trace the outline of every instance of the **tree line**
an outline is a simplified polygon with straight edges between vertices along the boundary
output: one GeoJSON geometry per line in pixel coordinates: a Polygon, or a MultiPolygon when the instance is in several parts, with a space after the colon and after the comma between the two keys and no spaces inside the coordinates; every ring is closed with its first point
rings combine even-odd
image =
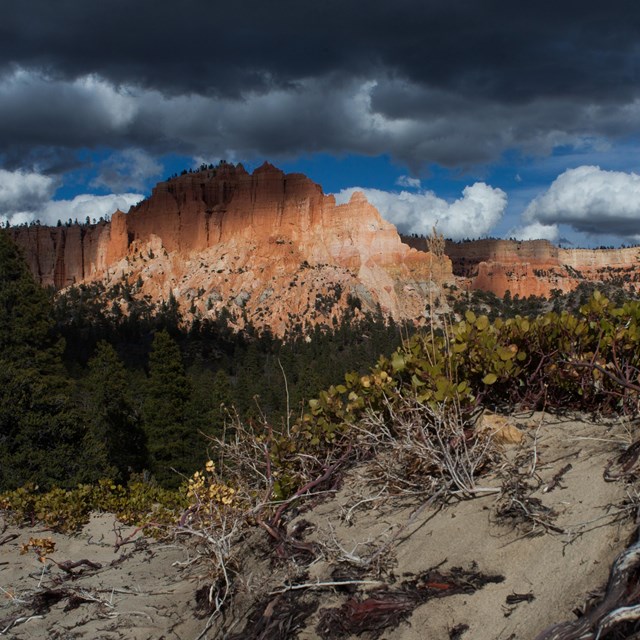
{"type": "Polygon", "coordinates": [[[356,320],[352,310],[336,325],[290,335],[286,341],[249,327],[240,334],[234,331],[224,313],[214,321],[198,321],[187,327],[181,321],[179,306],[174,298],[157,305],[135,298],[126,281],[107,292],[101,284],[81,285],[58,295],[37,285],[19,251],[6,232],[0,232],[0,491],[33,483],[44,489],[54,486],[68,487],[106,477],[125,483],[132,474],[142,474],[169,488],[177,485],[206,459],[211,436],[219,436],[228,422],[229,412],[237,412],[243,419],[256,420],[266,414],[273,423],[282,422],[287,411],[300,414],[308,400],[350,370],[368,370],[382,353],[391,353],[401,342],[403,330],[377,312],[356,320]]]}

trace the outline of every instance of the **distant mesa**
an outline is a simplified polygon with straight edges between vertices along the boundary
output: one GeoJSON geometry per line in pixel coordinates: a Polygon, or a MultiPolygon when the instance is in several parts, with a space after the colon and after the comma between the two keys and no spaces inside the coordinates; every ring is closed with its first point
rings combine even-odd
{"type": "Polygon", "coordinates": [[[454,274],[463,286],[472,289],[490,291],[501,297],[507,292],[522,297],[533,295],[549,297],[555,289],[566,293],[576,288],[580,282],[605,282],[640,290],[640,247],[613,249],[562,249],[546,240],[518,241],[508,240],[480,240],[464,243],[447,243],[445,251],[451,260],[454,274]]]}
{"type": "Polygon", "coordinates": [[[102,281],[108,288],[124,281],[135,285],[135,294],[158,302],[174,295],[187,317],[215,317],[225,308],[240,329],[247,321],[281,334],[294,325],[327,324],[339,319],[349,306],[359,312],[379,310],[395,319],[422,322],[444,300],[442,285],[491,291],[500,296],[505,293],[549,296],[554,289],[569,291],[583,280],[606,280],[616,276],[637,287],[640,249],[600,250],[559,249],[546,241],[481,240],[463,243],[446,242],[444,255],[430,255],[424,238],[401,238],[393,225],[385,221],[359,190],[353,193],[349,202],[341,205],[303,174],[287,174],[267,162],[249,174],[241,164],[222,163],[179,175],[155,186],[150,197],[125,212],[116,211],[109,222],[87,225],[18,227],[9,230],[24,252],[32,272],[42,284],[60,289],[77,283],[102,281]]]}

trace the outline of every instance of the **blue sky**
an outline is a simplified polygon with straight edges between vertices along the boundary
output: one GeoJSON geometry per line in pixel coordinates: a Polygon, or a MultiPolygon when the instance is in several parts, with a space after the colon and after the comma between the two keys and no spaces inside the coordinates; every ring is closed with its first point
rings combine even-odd
{"type": "Polygon", "coordinates": [[[25,0],[6,13],[0,31],[0,222],[18,223],[107,216],[117,207],[125,209],[147,195],[158,180],[202,162],[242,162],[249,171],[266,160],[286,171],[304,173],[342,201],[357,187],[404,233],[425,233],[435,224],[446,235],[456,238],[488,236],[549,239],[588,246],[640,243],[640,6],[628,0],[570,2],[543,0],[525,5],[499,0],[471,3],[460,0],[399,0],[392,13],[387,2],[370,0],[365,13],[355,0],[326,0],[321,3],[246,0],[241,4],[184,0],[179,11],[163,0],[83,2],[76,0],[53,6],[49,0],[25,0]]]}
{"type": "MultiPolygon", "coordinates": [[[[301,172],[322,186],[326,193],[337,193],[355,188],[367,190],[383,190],[391,194],[431,192],[449,203],[459,199],[464,187],[479,181],[500,189],[507,195],[507,204],[499,221],[481,234],[474,234],[472,229],[463,237],[513,237],[521,222],[522,214],[534,199],[544,193],[557,177],[569,169],[585,166],[599,166],[603,171],[632,172],[640,173],[640,159],[634,158],[635,142],[618,144],[617,149],[581,150],[558,148],[546,157],[524,157],[520,154],[507,152],[499,161],[467,169],[451,169],[432,164],[418,173],[411,173],[410,168],[385,155],[371,157],[353,154],[332,155],[327,153],[303,154],[299,157],[276,162],[277,166],[287,173],[301,172]]],[[[54,200],[69,201],[88,193],[104,196],[115,193],[107,184],[95,184],[103,165],[113,159],[113,151],[107,148],[95,152],[81,153],[82,165],[64,174],[64,179],[53,195],[54,200]]],[[[133,185],[132,191],[141,196],[148,196],[156,183],[186,168],[197,167],[205,158],[194,158],[186,155],[166,154],[154,158],[155,170],[133,185]]],[[[628,239],[607,233],[603,230],[598,233],[581,233],[563,223],[554,239],[565,246],[618,246],[628,239]]],[[[252,171],[265,161],[273,162],[273,158],[254,157],[249,159],[235,158],[236,162],[242,162],[248,171],[252,171]]],[[[217,162],[222,158],[210,157],[207,162],[217,162]]],[[[411,233],[412,228],[403,228],[404,232],[411,233]]]]}

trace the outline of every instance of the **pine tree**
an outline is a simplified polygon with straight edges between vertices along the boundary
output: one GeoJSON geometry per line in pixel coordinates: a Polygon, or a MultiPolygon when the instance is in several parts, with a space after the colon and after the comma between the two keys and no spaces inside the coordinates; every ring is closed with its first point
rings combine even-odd
{"type": "Polygon", "coordinates": [[[86,451],[91,452],[93,464],[85,479],[94,481],[102,477],[109,477],[118,482],[125,483],[132,472],[141,472],[146,466],[147,462],[145,433],[142,428],[141,417],[136,410],[131,395],[128,374],[113,347],[103,340],[98,345],[94,356],[89,363],[89,373],[83,385],[86,389],[84,405],[88,430],[86,441],[86,451]]]}
{"type": "Polygon", "coordinates": [[[215,374],[212,370],[197,364],[189,370],[189,379],[191,387],[191,396],[186,409],[187,421],[189,427],[187,461],[194,469],[202,465],[207,455],[207,451],[213,447],[212,438],[222,436],[228,417],[228,413],[233,405],[229,378],[226,372],[220,368],[215,374]]]}
{"type": "Polygon", "coordinates": [[[238,363],[238,370],[235,399],[239,410],[242,415],[256,417],[258,413],[258,408],[256,402],[260,402],[261,395],[264,391],[264,355],[260,353],[255,342],[251,342],[244,351],[240,348],[237,349],[235,356],[238,363]]]}
{"type": "Polygon", "coordinates": [[[48,295],[34,280],[17,248],[6,232],[0,232],[0,487],[9,489],[31,481],[45,488],[54,485],[70,486],[76,482],[81,468],[86,462],[81,454],[84,432],[77,410],[72,401],[72,388],[62,361],[64,342],[55,335],[52,305],[48,295]]]}
{"type": "Polygon", "coordinates": [[[161,331],[155,334],[149,359],[149,371],[144,408],[144,423],[152,471],[163,486],[174,487],[180,483],[180,476],[171,469],[183,474],[191,472],[189,461],[193,454],[189,447],[193,441],[193,434],[188,425],[186,414],[187,404],[190,397],[190,387],[183,364],[179,347],[166,331],[161,331]]]}

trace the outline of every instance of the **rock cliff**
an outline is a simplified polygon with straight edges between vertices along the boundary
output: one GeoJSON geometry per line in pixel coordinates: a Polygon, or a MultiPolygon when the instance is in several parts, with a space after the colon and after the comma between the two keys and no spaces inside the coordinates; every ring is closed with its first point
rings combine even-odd
{"type": "Polygon", "coordinates": [[[303,174],[286,174],[267,163],[250,174],[240,165],[222,164],[217,167],[187,173],[156,185],[150,197],[127,212],[116,211],[109,222],[87,225],[15,227],[11,232],[40,283],[60,289],[82,282],[103,281],[108,287],[127,281],[134,295],[158,302],[175,296],[187,317],[216,317],[225,308],[239,328],[249,321],[258,327],[269,327],[279,335],[298,324],[328,323],[341,316],[347,306],[369,310],[379,309],[398,320],[423,321],[427,306],[440,299],[441,285],[457,283],[459,287],[492,291],[497,295],[549,296],[553,290],[570,291],[584,280],[610,282],[640,288],[640,248],[609,250],[561,249],[546,241],[481,240],[462,243],[446,242],[444,257],[429,254],[424,238],[401,238],[393,225],[384,221],[362,193],[355,193],[348,204],[339,205],[303,174]]]}
{"type": "Polygon", "coordinates": [[[330,322],[349,304],[371,310],[379,308],[396,319],[423,319],[427,302],[438,294],[441,283],[454,282],[449,258],[435,260],[428,254],[403,244],[394,226],[384,221],[362,193],[355,193],[348,204],[339,205],[303,174],[286,174],[267,163],[250,174],[240,165],[222,164],[217,167],[189,173],[158,184],[150,197],[126,213],[116,211],[109,222],[92,225],[74,225],[51,228],[36,226],[13,229],[14,238],[22,246],[31,269],[41,282],[59,289],[76,283],[100,280],[110,285],[127,280],[136,294],[160,301],[174,295],[189,316],[215,317],[225,307],[240,326],[247,320],[281,334],[296,323],[330,322]]]}
{"type": "Polygon", "coordinates": [[[640,247],[617,249],[561,249],[544,240],[526,241],[494,240],[479,240],[462,243],[446,242],[445,253],[451,258],[453,271],[457,278],[469,288],[490,291],[502,297],[507,290],[522,297],[533,295],[548,297],[554,289],[565,292],[572,290],[582,281],[609,282],[640,290],[640,247]]]}

